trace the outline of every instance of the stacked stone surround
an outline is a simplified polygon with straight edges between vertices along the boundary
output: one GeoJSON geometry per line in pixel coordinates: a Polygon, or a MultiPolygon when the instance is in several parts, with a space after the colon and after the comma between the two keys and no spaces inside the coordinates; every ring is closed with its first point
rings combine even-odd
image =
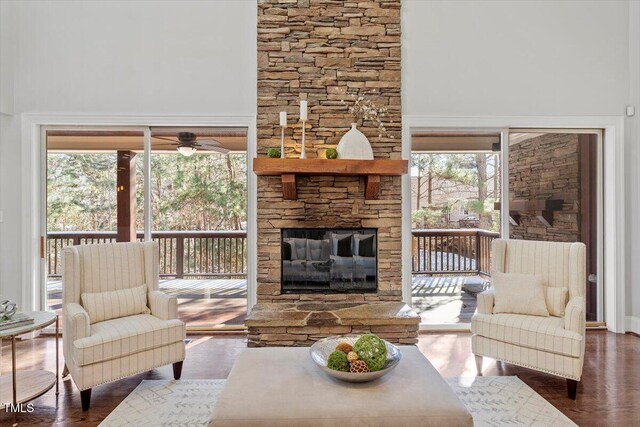
{"type": "Polygon", "coordinates": [[[553,227],[547,227],[537,219],[535,212],[522,212],[518,226],[511,226],[510,230],[511,238],[533,240],[568,242],[580,241],[580,146],[577,134],[547,134],[529,139],[509,147],[509,171],[510,199],[536,200],[541,199],[564,199],[562,210],[553,213],[553,227]]]}
{"type": "MultiPolygon", "coordinates": [[[[291,317],[292,305],[313,301],[329,304],[353,303],[363,305],[378,304],[382,313],[385,303],[400,303],[402,296],[401,263],[401,177],[381,177],[379,200],[364,200],[364,177],[336,177],[319,175],[297,177],[297,200],[283,200],[280,177],[258,176],[258,224],[257,307],[247,320],[251,342],[256,345],[290,345],[328,335],[362,331],[368,325],[359,325],[355,330],[345,324],[335,324],[335,316],[327,316],[326,324],[279,326],[272,321],[269,326],[256,322],[257,313],[265,309],[279,312],[284,317],[291,317]],[[363,294],[280,294],[281,254],[281,228],[378,228],[378,292],[363,294]],[[281,335],[295,335],[295,327],[310,331],[313,326],[313,333],[300,333],[297,341],[281,335]]],[[[280,146],[279,111],[287,111],[291,127],[287,129],[285,151],[288,158],[300,157],[301,128],[298,124],[300,98],[308,100],[308,120],[306,128],[307,158],[323,157],[326,148],[334,148],[354,120],[347,109],[360,95],[389,110],[384,120],[388,134],[379,136],[378,129],[369,122],[359,123],[359,129],[369,138],[376,159],[401,159],[400,0],[356,1],[321,0],[258,0],[258,115],[257,120],[258,156],[265,156],[268,148],[280,146]]],[[[416,337],[418,317],[410,322],[417,326],[402,327],[389,321],[386,326],[397,329],[396,339],[416,337]]],[[[325,315],[333,309],[320,309],[325,315]]]]}

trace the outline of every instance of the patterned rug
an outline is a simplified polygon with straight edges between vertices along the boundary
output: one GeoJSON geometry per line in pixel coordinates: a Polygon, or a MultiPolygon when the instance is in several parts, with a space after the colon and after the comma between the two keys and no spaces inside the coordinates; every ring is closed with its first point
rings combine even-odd
{"type": "Polygon", "coordinates": [[[535,426],[546,427],[577,426],[571,420],[518,378],[514,376],[470,377],[449,378],[445,379],[473,416],[475,426],[535,426]]]}
{"type": "MultiPolygon", "coordinates": [[[[225,380],[145,380],[99,425],[103,427],[138,426],[207,426],[217,397],[224,386],[225,380]]],[[[473,416],[475,426],[554,426],[575,426],[574,423],[518,378],[513,376],[503,377],[470,377],[450,378],[446,380],[473,416]]]]}
{"type": "Polygon", "coordinates": [[[221,390],[224,386],[225,380],[145,380],[106,418],[99,426],[108,427],[132,426],[185,427],[207,426],[212,414],[213,407],[221,390]]]}

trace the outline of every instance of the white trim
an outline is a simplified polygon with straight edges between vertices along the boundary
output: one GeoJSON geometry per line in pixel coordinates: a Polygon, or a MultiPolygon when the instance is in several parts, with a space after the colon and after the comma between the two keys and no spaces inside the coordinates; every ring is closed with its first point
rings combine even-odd
{"type": "MultiPolygon", "coordinates": [[[[603,262],[604,266],[602,273],[604,285],[604,319],[610,331],[621,333],[625,332],[625,266],[626,262],[625,239],[625,208],[624,157],[625,153],[624,128],[624,117],[620,116],[557,116],[450,117],[403,115],[402,148],[402,159],[410,159],[411,147],[411,135],[412,131],[446,129],[478,129],[533,128],[561,128],[574,129],[579,128],[604,129],[603,144],[603,163],[604,181],[608,187],[603,196],[604,216],[603,262]]],[[[403,296],[404,302],[411,303],[411,256],[410,179],[406,174],[402,180],[402,202],[403,296]]]]}
{"type": "Polygon", "coordinates": [[[143,133],[144,137],[143,169],[144,179],[144,208],[143,212],[144,218],[143,225],[144,223],[144,240],[148,242],[152,241],[153,218],[151,190],[152,186],[152,149],[151,132],[149,127],[146,127],[143,133]]]}
{"type": "Polygon", "coordinates": [[[626,316],[626,331],[628,332],[632,332],[636,334],[640,335],[640,317],[630,316],[626,316]]]}
{"type": "Polygon", "coordinates": [[[408,306],[412,307],[412,267],[411,208],[411,158],[412,148],[411,127],[410,122],[403,118],[401,155],[402,159],[409,161],[408,173],[401,176],[401,231],[402,289],[402,299],[408,306]]]}
{"type": "Polygon", "coordinates": [[[509,129],[503,129],[500,133],[501,148],[500,153],[500,166],[499,170],[500,176],[500,235],[501,237],[510,235],[510,229],[509,192],[509,188],[508,184],[509,178],[509,129]]]}
{"type": "Polygon", "coordinates": [[[253,160],[257,155],[257,137],[256,116],[250,118],[250,122],[247,126],[247,189],[248,193],[247,216],[247,309],[248,311],[257,303],[257,176],[253,171],[253,160]]]}
{"type": "Polygon", "coordinates": [[[22,308],[36,310],[44,309],[43,300],[39,295],[43,270],[39,252],[39,241],[42,230],[42,221],[43,207],[41,182],[43,165],[42,152],[45,143],[41,136],[41,130],[48,126],[83,127],[100,126],[121,127],[136,127],[143,132],[151,126],[202,126],[243,127],[247,128],[247,156],[248,188],[247,237],[248,251],[247,264],[248,310],[255,303],[256,297],[256,215],[257,196],[255,175],[251,173],[252,160],[256,155],[256,115],[203,116],[181,115],[97,115],[75,114],[39,114],[25,113],[21,115],[22,125],[22,189],[23,199],[22,204],[23,224],[22,229],[24,238],[22,252],[23,269],[22,276],[22,308]]]}

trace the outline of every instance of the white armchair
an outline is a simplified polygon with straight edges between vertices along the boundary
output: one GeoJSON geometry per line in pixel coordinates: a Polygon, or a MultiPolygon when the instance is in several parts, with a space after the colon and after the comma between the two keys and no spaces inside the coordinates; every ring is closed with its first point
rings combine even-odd
{"type": "Polygon", "coordinates": [[[542,276],[545,286],[569,288],[569,297],[563,318],[552,316],[546,317],[515,314],[494,314],[494,288],[478,294],[477,311],[471,320],[472,351],[476,357],[478,371],[481,375],[482,357],[487,356],[498,360],[552,374],[566,379],[569,398],[575,399],[578,383],[581,379],[585,350],[586,247],[581,243],[566,243],[495,239],[492,246],[492,271],[507,273],[536,274],[542,276]]]}
{"type": "MultiPolygon", "coordinates": [[[[89,408],[92,387],[173,363],[174,378],[179,380],[185,353],[184,339],[186,334],[184,323],[177,319],[177,300],[159,291],[159,249],[155,242],[138,242],[74,246],[66,248],[62,251],[63,263],[62,281],[63,285],[63,350],[66,368],[81,393],[82,408],[85,412],[89,408]],[[108,319],[92,323],[90,314],[82,304],[82,293],[95,295],[106,292],[138,288],[145,284],[148,290],[147,305],[141,313],[113,318],[114,311],[107,307],[99,307],[108,319]]],[[[129,303],[125,300],[120,305],[129,303]]]]}

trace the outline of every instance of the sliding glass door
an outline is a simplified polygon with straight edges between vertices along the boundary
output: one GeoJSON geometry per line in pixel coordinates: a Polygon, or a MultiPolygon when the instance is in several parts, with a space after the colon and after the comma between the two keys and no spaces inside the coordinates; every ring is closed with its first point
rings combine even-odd
{"type": "Polygon", "coordinates": [[[585,129],[512,129],[500,131],[424,131],[412,133],[411,174],[411,235],[412,275],[411,298],[413,308],[420,314],[424,325],[451,327],[467,325],[476,308],[476,295],[491,285],[491,241],[498,237],[516,239],[564,242],[584,242],[587,248],[586,294],[587,300],[587,320],[592,324],[603,321],[603,215],[602,130],[585,129]]]}
{"type": "Polygon", "coordinates": [[[501,222],[499,204],[501,191],[500,174],[500,135],[496,133],[433,132],[414,135],[412,139],[411,170],[412,260],[412,306],[420,315],[424,324],[437,325],[461,325],[468,324],[476,309],[476,295],[488,287],[490,271],[490,258],[491,240],[500,237],[501,222]]]}
{"type": "Polygon", "coordinates": [[[237,326],[243,323],[247,305],[247,250],[246,237],[247,207],[246,128],[151,128],[131,130],[102,128],[91,129],[69,129],[49,129],[46,134],[46,204],[44,244],[45,277],[43,286],[46,308],[59,312],[61,308],[61,251],[65,246],[114,242],[153,240],[159,243],[160,250],[159,259],[162,290],[179,298],[178,315],[193,329],[237,326]]]}

